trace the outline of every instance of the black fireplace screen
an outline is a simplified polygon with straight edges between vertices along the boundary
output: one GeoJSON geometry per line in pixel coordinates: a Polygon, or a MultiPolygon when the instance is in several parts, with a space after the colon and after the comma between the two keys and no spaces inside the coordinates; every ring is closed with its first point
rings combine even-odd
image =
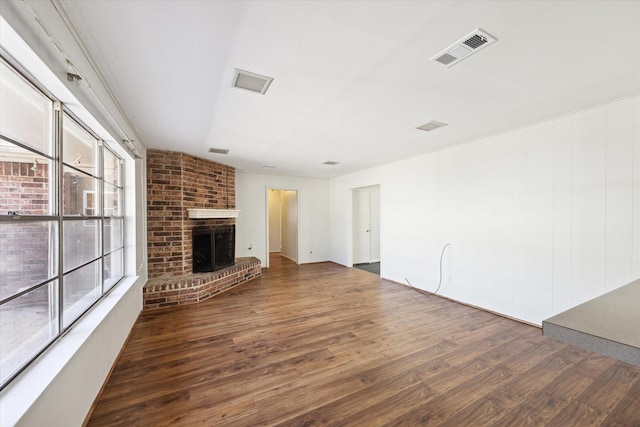
{"type": "Polygon", "coordinates": [[[235,225],[224,225],[213,227],[195,227],[192,232],[193,250],[193,272],[210,272],[234,265],[235,261],[235,225]]]}

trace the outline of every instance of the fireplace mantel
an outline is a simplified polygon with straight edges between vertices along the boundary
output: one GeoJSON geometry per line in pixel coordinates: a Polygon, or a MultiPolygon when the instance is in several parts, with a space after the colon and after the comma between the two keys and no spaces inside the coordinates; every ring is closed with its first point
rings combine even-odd
{"type": "Polygon", "coordinates": [[[188,209],[188,215],[190,219],[199,219],[222,218],[237,218],[241,210],[229,209],[188,209]]]}

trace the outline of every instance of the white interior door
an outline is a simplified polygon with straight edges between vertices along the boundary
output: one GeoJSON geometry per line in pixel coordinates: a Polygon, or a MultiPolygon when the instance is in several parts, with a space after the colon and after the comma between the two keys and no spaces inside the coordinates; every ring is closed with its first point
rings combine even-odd
{"type": "Polygon", "coordinates": [[[372,263],[376,262],[380,262],[380,190],[379,186],[372,186],[370,192],[370,208],[371,252],[370,256],[372,263]]]}
{"type": "Polygon", "coordinates": [[[366,191],[353,190],[353,264],[367,263],[371,263],[371,223],[370,200],[370,193],[366,191]]]}

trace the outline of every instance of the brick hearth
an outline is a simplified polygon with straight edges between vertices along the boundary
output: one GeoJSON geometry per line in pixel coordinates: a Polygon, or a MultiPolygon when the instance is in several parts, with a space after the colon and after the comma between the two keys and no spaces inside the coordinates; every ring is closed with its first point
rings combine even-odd
{"type": "Polygon", "coordinates": [[[151,309],[199,302],[205,300],[261,275],[261,261],[253,256],[249,258],[237,258],[236,265],[210,273],[193,273],[179,276],[165,275],[149,280],[143,289],[143,309],[151,309]]]}

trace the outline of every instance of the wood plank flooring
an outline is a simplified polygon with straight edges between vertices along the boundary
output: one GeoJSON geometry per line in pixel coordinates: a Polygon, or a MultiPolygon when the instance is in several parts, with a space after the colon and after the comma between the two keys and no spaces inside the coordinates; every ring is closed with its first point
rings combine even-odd
{"type": "Polygon", "coordinates": [[[92,426],[219,426],[281,425],[286,426],[403,426],[424,425],[551,426],[640,425],[640,368],[623,362],[542,336],[539,329],[436,297],[427,297],[401,285],[383,280],[373,274],[328,263],[297,266],[288,260],[274,256],[263,276],[219,296],[196,305],[145,312],[137,322],[87,425],[92,426]]]}

